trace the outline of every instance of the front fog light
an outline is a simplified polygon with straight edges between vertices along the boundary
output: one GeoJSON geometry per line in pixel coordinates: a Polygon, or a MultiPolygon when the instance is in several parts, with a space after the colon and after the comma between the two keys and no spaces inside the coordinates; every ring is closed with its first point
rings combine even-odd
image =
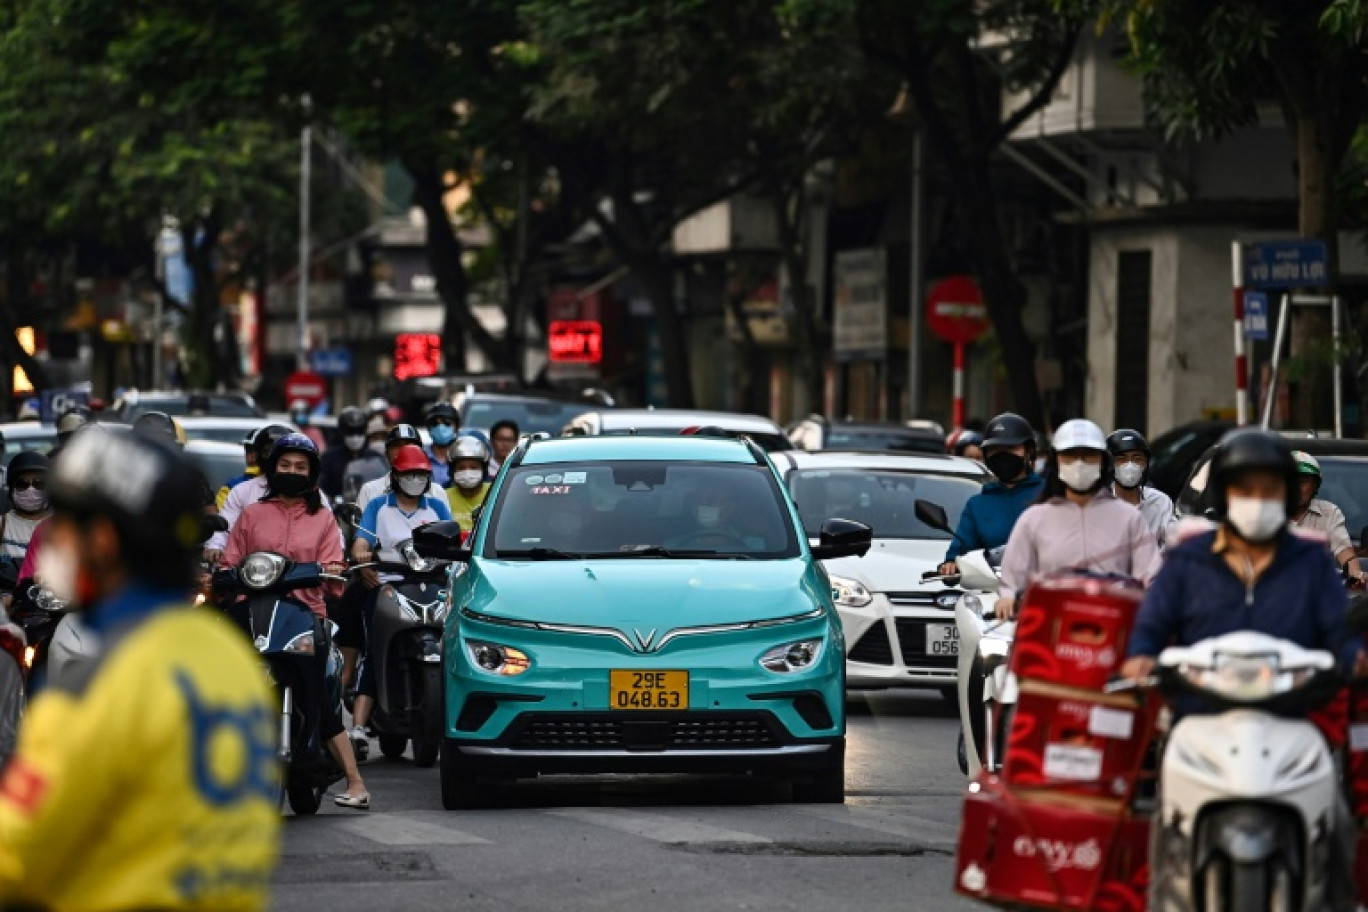
{"type": "Polygon", "coordinates": [[[829,576],[833,600],[838,607],[860,608],[869,605],[873,600],[872,596],[866,587],[857,580],[834,576],[829,576]]]}
{"type": "Polygon", "coordinates": [[[770,649],[760,659],[760,664],[768,670],[778,673],[787,673],[800,670],[809,666],[816,662],[821,653],[823,643],[823,639],[812,639],[787,644],[770,649]]]}
{"type": "Polygon", "coordinates": [[[526,654],[516,648],[476,641],[469,641],[465,646],[474,665],[486,672],[503,676],[512,676],[521,674],[530,668],[530,661],[526,654]]]}

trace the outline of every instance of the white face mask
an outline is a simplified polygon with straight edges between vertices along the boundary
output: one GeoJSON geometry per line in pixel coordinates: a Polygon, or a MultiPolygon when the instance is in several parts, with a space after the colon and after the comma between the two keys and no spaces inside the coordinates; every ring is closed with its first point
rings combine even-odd
{"type": "Polygon", "coordinates": [[[1233,497],[1228,498],[1226,513],[1226,519],[1239,535],[1247,541],[1255,543],[1262,543],[1271,540],[1286,524],[1286,507],[1282,500],[1267,500],[1251,497],[1233,497]]]}
{"type": "Polygon", "coordinates": [[[459,488],[466,489],[474,489],[482,484],[484,476],[481,471],[474,469],[469,469],[451,472],[451,479],[453,484],[459,488]]]}
{"type": "Polygon", "coordinates": [[[26,513],[39,513],[47,509],[48,503],[48,495],[45,491],[30,487],[23,490],[16,490],[12,496],[13,503],[18,509],[26,513]]]}
{"type": "Polygon", "coordinates": [[[708,527],[715,527],[720,523],[721,508],[717,506],[698,506],[695,511],[695,518],[699,526],[708,527]]]}
{"type": "Polygon", "coordinates": [[[34,573],[36,580],[51,591],[56,598],[71,603],[75,601],[77,594],[77,558],[69,550],[48,544],[41,547],[37,557],[34,573]]]}
{"type": "Polygon", "coordinates": [[[343,438],[344,445],[346,449],[352,452],[360,451],[364,448],[366,441],[364,435],[348,435],[343,438]]]}
{"type": "Polygon", "coordinates": [[[1059,462],[1059,478],[1067,487],[1077,493],[1086,493],[1094,487],[1101,477],[1101,465],[1086,462],[1082,460],[1071,462],[1059,462]]]}
{"type": "Polygon", "coordinates": [[[1131,463],[1118,465],[1115,470],[1116,481],[1124,488],[1133,489],[1140,484],[1144,474],[1144,467],[1131,463]]]}
{"type": "Polygon", "coordinates": [[[405,474],[397,477],[398,488],[405,494],[413,497],[421,496],[428,488],[431,476],[424,474],[405,474]]]}

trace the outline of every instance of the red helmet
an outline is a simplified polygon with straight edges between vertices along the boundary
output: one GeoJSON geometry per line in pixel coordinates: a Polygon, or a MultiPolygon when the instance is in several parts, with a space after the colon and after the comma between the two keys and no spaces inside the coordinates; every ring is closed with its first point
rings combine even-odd
{"type": "Polygon", "coordinates": [[[392,458],[391,469],[396,472],[402,472],[431,471],[431,464],[424,452],[418,446],[410,444],[399,448],[392,458]]]}

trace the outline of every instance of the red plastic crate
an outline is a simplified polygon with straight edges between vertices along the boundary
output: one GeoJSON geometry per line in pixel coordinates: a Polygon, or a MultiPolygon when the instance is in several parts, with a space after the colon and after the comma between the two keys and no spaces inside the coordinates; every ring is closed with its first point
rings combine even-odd
{"type": "Polygon", "coordinates": [[[1368,906],[1368,831],[1360,831],[1356,864],[1356,870],[1360,903],[1368,906]]]}
{"type": "Polygon", "coordinates": [[[1025,680],[1012,719],[1002,773],[1003,780],[1014,787],[1050,788],[1085,796],[1114,799],[1127,798],[1141,775],[1159,704],[1154,698],[1139,700],[1133,695],[1104,695],[1025,680]]]}
{"type": "Polygon", "coordinates": [[[1063,575],[1044,578],[1030,585],[1023,596],[1011,659],[1011,669],[1022,681],[1035,680],[1088,690],[1101,690],[1125,660],[1126,648],[1143,593],[1137,585],[1074,575],[1063,575]]]}
{"type": "Polygon", "coordinates": [[[996,777],[985,775],[975,781],[966,795],[956,862],[956,891],[985,902],[1101,912],[1144,912],[1148,880],[1148,819],[1129,817],[1122,802],[1010,789],[996,777]]]}
{"type": "MultiPolygon", "coordinates": [[[[1352,805],[1361,825],[1368,825],[1368,690],[1359,685],[1352,693],[1348,745],[1347,765],[1352,805]]],[[[1360,864],[1360,870],[1364,871],[1366,865],[1360,864]]]]}

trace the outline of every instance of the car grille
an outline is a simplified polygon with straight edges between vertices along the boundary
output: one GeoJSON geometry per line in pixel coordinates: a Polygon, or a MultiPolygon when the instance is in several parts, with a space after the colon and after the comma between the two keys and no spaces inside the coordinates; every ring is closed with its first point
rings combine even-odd
{"type": "Polygon", "coordinates": [[[902,659],[905,665],[921,668],[944,669],[955,669],[957,665],[957,658],[953,656],[931,656],[925,650],[927,621],[919,619],[897,618],[895,624],[902,659]]]}
{"type": "Polygon", "coordinates": [[[850,661],[881,665],[893,665],[893,652],[886,624],[880,619],[868,629],[848,652],[847,657],[850,661]]]}
{"type": "Polygon", "coordinates": [[[514,750],[540,751],[631,750],[647,751],[770,748],[780,746],[773,717],[767,712],[738,713],[689,712],[684,713],[633,712],[629,714],[527,714],[507,741],[514,750]]]}

